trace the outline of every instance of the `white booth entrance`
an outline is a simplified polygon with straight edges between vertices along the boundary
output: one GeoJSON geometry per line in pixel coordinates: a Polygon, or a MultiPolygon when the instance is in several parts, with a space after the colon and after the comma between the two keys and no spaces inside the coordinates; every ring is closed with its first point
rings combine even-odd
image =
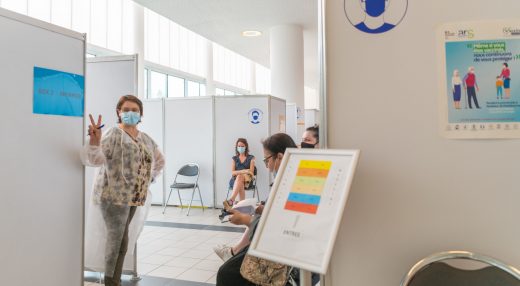
{"type": "MultiPolygon", "coordinates": [[[[285,131],[286,117],[286,111],[285,100],[266,95],[248,95],[246,96],[216,96],[185,98],[172,98],[160,100],[144,100],[145,107],[155,104],[153,117],[146,116],[140,129],[150,134],[163,132],[163,150],[165,154],[166,162],[162,192],[157,188],[152,190],[154,204],[164,204],[170,191],[170,187],[178,170],[184,165],[190,163],[197,163],[200,168],[200,176],[198,182],[205,207],[222,207],[222,202],[226,199],[228,183],[231,176],[231,157],[235,155],[234,150],[237,138],[247,138],[251,154],[255,155],[258,172],[257,179],[260,200],[265,200],[268,194],[270,181],[269,174],[262,161],[263,155],[262,140],[273,134],[285,131]]],[[[191,200],[191,191],[181,191],[182,202],[186,205],[191,200]]],[[[169,200],[168,205],[181,205],[177,196],[174,192],[169,200]]],[[[201,206],[200,202],[194,201],[193,206],[201,206]]],[[[247,192],[248,196],[252,196],[252,192],[247,192]]]]}

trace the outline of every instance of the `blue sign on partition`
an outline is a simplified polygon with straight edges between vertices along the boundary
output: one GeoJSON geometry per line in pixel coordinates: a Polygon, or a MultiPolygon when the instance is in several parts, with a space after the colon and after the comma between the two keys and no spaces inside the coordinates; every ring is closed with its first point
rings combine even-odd
{"type": "Polygon", "coordinates": [[[84,113],[84,77],[80,75],[44,68],[34,67],[34,79],[33,102],[33,113],[36,114],[62,115],[66,116],[83,117],[84,113]]]}

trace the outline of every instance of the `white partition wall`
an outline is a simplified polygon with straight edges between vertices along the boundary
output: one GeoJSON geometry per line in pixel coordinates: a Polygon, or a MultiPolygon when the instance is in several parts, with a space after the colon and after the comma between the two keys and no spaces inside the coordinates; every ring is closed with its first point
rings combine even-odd
{"type": "Polygon", "coordinates": [[[297,115],[297,108],[296,104],[292,103],[288,103],[286,106],[286,133],[296,142],[297,142],[302,138],[298,138],[298,134],[297,115]]]}
{"type": "MultiPolygon", "coordinates": [[[[166,161],[165,170],[165,192],[167,197],[170,190],[169,186],[172,184],[178,170],[184,165],[188,163],[195,163],[199,165],[200,169],[199,185],[205,206],[213,207],[213,160],[214,156],[213,147],[213,97],[197,97],[195,98],[177,98],[165,99],[164,103],[165,157],[166,161]]],[[[181,191],[183,203],[187,204],[191,198],[191,192],[187,191],[181,191]]],[[[169,204],[175,205],[179,205],[179,199],[175,190],[170,199],[169,204]]],[[[200,206],[200,202],[194,202],[193,206],[200,206]]]]}
{"type": "MultiPolygon", "coordinates": [[[[215,177],[215,191],[216,205],[221,206],[226,197],[228,185],[231,175],[231,168],[232,158],[235,154],[234,149],[237,138],[242,137],[247,139],[249,144],[250,153],[256,157],[256,163],[258,172],[257,179],[257,184],[259,191],[261,200],[265,200],[268,194],[270,181],[268,171],[262,161],[263,157],[263,150],[261,141],[272,134],[271,130],[279,131],[271,128],[271,119],[275,122],[285,115],[283,108],[285,101],[267,96],[257,96],[249,95],[247,96],[219,97],[215,97],[215,177]],[[261,120],[257,123],[252,123],[251,111],[255,109],[261,111],[261,120]],[[271,115],[271,99],[273,99],[273,114],[275,118],[271,115]]],[[[247,196],[251,197],[251,192],[247,192],[247,196]]]]}
{"type": "Polygon", "coordinates": [[[286,112],[286,101],[282,99],[270,96],[269,98],[270,106],[269,112],[270,118],[270,134],[273,134],[281,132],[286,133],[286,123],[287,119],[286,112]]]}
{"type": "MultiPolygon", "coordinates": [[[[360,148],[362,153],[332,258],[327,286],[360,285],[381,286],[398,285],[405,274],[415,262],[435,252],[449,250],[464,250],[478,252],[499,259],[516,268],[520,267],[520,254],[518,250],[520,231],[518,226],[520,193],[520,182],[518,178],[520,155],[518,139],[451,140],[439,136],[439,92],[447,92],[439,88],[439,78],[444,75],[437,66],[443,60],[437,52],[437,30],[443,23],[497,19],[518,19],[519,0],[487,1],[461,0],[456,1],[439,0],[435,1],[408,1],[408,9],[402,22],[390,32],[376,35],[358,31],[345,17],[344,1],[326,1],[327,67],[327,107],[329,148],[360,148]]],[[[478,85],[494,84],[495,77],[484,78],[477,67],[478,85]]],[[[473,34],[470,24],[467,30],[445,31],[462,37],[473,34]]],[[[518,90],[512,89],[513,101],[518,101],[518,90]]],[[[503,61],[497,61],[497,77],[503,61]]],[[[358,1],[348,1],[355,7],[359,7],[358,1]]],[[[390,7],[404,1],[390,1],[390,7]]],[[[516,31],[520,27],[512,25],[509,30],[516,31]]],[[[508,37],[508,29],[504,29],[504,39],[508,37]]],[[[481,96],[478,101],[486,102],[481,96]]]]}
{"type": "Polygon", "coordinates": [[[83,203],[84,172],[78,154],[82,147],[84,135],[83,118],[64,116],[33,114],[33,70],[35,66],[71,73],[83,76],[85,67],[85,36],[71,31],[5,10],[0,8],[0,37],[2,41],[0,48],[0,80],[3,118],[0,122],[0,161],[2,165],[0,174],[2,199],[3,203],[0,209],[0,224],[2,228],[0,236],[0,280],[2,285],[83,286],[83,232],[84,228],[83,203]]]}
{"type": "MultiPolygon", "coordinates": [[[[110,128],[117,126],[116,104],[121,96],[130,94],[135,95],[137,91],[137,55],[131,55],[129,56],[97,57],[88,59],[86,70],[86,87],[87,93],[85,105],[85,126],[88,127],[89,123],[88,115],[92,114],[96,119],[98,115],[102,115],[104,126],[103,130],[104,132],[110,128]]],[[[89,167],[85,167],[85,208],[88,219],[88,210],[93,184],[98,168],[89,167]]],[[[136,269],[135,257],[129,251],[125,259],[124,266],[124,271],[134,273],[136,269]]],[[[86,269],[97,270],[93,265],[85,265],[86,269]]]]}
{"type": "Polygon", "coordinates": [[[319,118],[320,120],[319,110],[315,109],[305,109],[305,128],[307,128],[315,125],[316,124],[320,125],[319,124],[319,118]]]}
{"type": "MultiPolygon", "coordinates": [[[[163,103],[163,99],[148,99],[143,101],[143,108],[144,112],[142,120],[138,128],[152,137],[155,142],[159,145],[160,149],[164,152],[164,134],[163,130],[164,126],[163,103]]],[[[163,204],[164,191],[165,189],[164,182],[165,184],[163,173],[155,179],[155,182],[149,187],[152,194],[152,204],[163,204]]]]}

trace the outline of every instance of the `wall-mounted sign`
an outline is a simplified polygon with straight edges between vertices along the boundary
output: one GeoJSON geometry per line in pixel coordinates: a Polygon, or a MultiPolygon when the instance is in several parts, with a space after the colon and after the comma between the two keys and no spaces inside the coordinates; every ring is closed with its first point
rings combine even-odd
{"type": "Polygon", "coordinates": [[[440,124],[441,134],[448,138],[520,138],[520,81],[515,76],[515,72],[520,71],[520,21],[486,21],[488,22],[458,23],[446,24],[439,28],[438,35],[438,45],[441,68],[439,97],[440,111],[440,124]]]}
{"type": "Polygon", "coordinates": [[[38,114],[59,115],[79,117],[83,117],[84,111],[84,76],[60,71],[38,67],[34,67],[33,84],[33,113],[38,114]]]}
{"type": "Polygon", "coordinates": [[[406,14],[408,5],[408,0],[344,0],[344,12],[349,22],[359,31],[371,34],[377,34],[389,31],[396,27],[402,21],[406,14]]]}
{"type": "Polygon", "coordinates": [[[263,115],[263,114],[262,110],[255,108],[253,108],[248,112],[249,120],[252,124],[258,124],[261,122],[263,115]]]}

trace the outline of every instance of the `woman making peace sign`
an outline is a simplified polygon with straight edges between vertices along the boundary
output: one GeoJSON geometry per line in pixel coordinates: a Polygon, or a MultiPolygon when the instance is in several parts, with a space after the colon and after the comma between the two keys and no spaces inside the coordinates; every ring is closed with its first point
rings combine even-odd
{"type": "Polygon", "coordinates": [[[89,115],[91,124],[88,131],[90,138],[89,144],[85,146],[82,156],[85,165],[101,167],[95,181],[92,201],[92,205],[100,210],[106,229],[106,244],[104,248],[104,254],[105,286],[119,286],[125,256],[128,248],[130,223],[139,207],[144,206],[147,196],[149,185],[160,173],[164,165],[164,158],[157,145],[147,134],[139,131],[137,127],[143,113],[143,103],[136,97],[129,94],[120,98],[116,108],[119,126],[112,128],[102,135],[101,130],[102,116],[98,117],[97,124],[91,114],[89,115]]]}

